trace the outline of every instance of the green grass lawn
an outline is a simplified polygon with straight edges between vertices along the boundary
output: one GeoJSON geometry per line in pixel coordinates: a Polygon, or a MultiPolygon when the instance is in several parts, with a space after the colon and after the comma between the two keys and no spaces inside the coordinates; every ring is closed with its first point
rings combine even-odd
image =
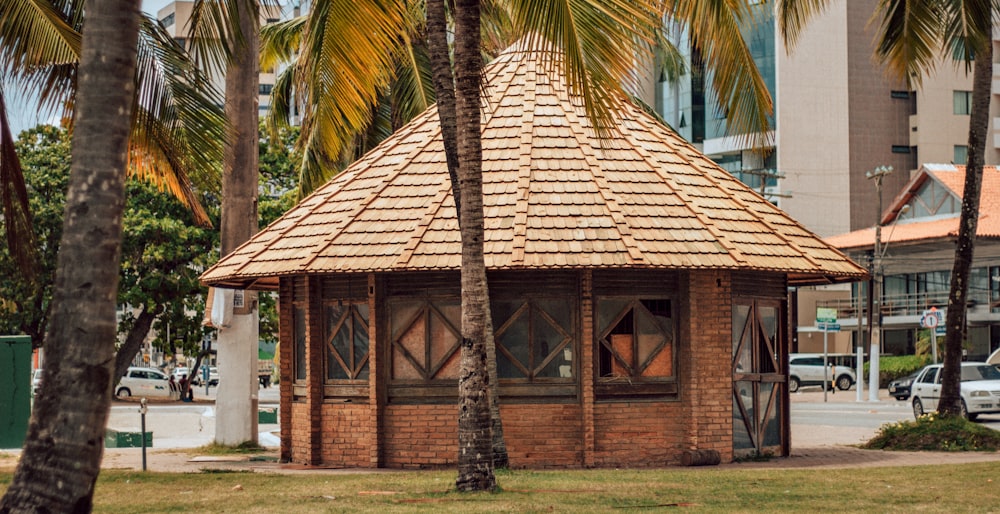
{"type": "MultiPolygon", "coordinates": [[[[102,472],[95,492],[95,512],[128,513],[186,513],[453,512],[660,512],[678,509],[701,512],[761,512],[765,511],[828,512],[983,512],[1000,510],[1000,463],[831,470],[682,468],[643,470],[504,471],[497,474],[503,491],[495,494],[460,494],[453,491],[454,471],[391,472],[364,474],[329,474],[318,472],[289,475],[250,473],[147,473],[113,470],[102,472]]],[[[0,471],[0,492],[9,486],[13,470],[0,471]]]]}

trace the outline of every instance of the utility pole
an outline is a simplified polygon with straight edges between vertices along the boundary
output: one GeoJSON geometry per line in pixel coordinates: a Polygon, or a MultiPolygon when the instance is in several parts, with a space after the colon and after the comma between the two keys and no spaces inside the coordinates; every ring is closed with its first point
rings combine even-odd
{"type": "Polygon", "coordinates": [[[883,178],[894,170],[891,166],[878,166],[873,170],[865,173],[867,178],[875,181],[878,200],[878,209],[875,230],[873,272],[874,278],[873,282],[874,304],[873,311],[868,314],[872,316],[876,316],[871,335],[870,354],[869,395],[869,401],[878,401],[879,377],[879,364],[880,346],[882,334],[882,317],[881,313],[882,295],[882,268],[881,237],[883,204],[882,203],[882,188],[883,178]]]}

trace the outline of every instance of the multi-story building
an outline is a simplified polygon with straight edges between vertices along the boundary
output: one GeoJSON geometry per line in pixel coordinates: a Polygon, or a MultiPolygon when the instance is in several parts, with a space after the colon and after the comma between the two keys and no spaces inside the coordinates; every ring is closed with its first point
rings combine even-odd
{"type": "MultiPolygon", "coordinates": [[[[742,32],[774,101],[772,144],[763,151],[749,147],[749,140],[727,132],[725,114],[711,94],[711,76],[706,74],[683,29],[674,31],[674,41],[691,62],[689,73],[674,82],[664,80],[655,84],[656,109],[678,132],[727,169],[762,193],[815,233],[828,237],[852,232],[854,238],[868,238],[868,250],[875,244],[872,228],[881,217],[879,191],[866,174],[880,167],[892,166],[894,172],[882,177],[882,193],[887,203],[911,185],[922,163],[965,164],[973,77],[964,64],[947,54],[916,90],[892,78],[873,57],[875,25],[869,23],[877,6],[877,0],[839,0],[810,22],[791,51],[786,48],[775,20],[773,2],[761,2],[753,7],[753,20],[748,20],[742,32]]],[[[822,334],[814,330],[816,306],[850,304],[859,288],[838,287],[798,289],[793,315],[799,332],[792,342],[793,351],[815,351],[822,348],[822,334]]],[[[947,280],[937,275],[951,270],[945,248],[938,248],[935,254],[916,253],[907,260],[933,259],[906,272],[935,274],[936,278],[912,279],[935,291],[948,290],[947,280]]],[[[917,333],[914,320],[906,317],[905,322],[894,323],[881,351],[891,353],[911,353],[917,333]]],[[[991,106],[990,140],[985,155],[987,164],[1000,164],[1000,106],[991,106]]],[[[999,339],[989,322],[981,320],[970,326],[979,357],[983,350],[996,347],[999,339]]],[[[864,338],[846,333],[831,338],[831,349],[850,351],[864,338]]],[[[991,271],[1000,261],[980,262],[986,277],[997,277],[1000,272],[991,271]]],[[[891,273],[885,284],[884,293],[891,297],[899,287],[891,273]]],[[[868,259],[863,250],[850,254],[864,264],[868,259]]],[[[993,75],[1000,84],[1000,64],[993,75]]],[[[998,279],[988,278],[989,286],[998,279]]]]}
{"type": "MultiPolygon", "coordinates": [[[[742,33],[774,99],[772,146],[762,151],[750,148],[747,139],[727,132],[725,114],[710,91],[711,75],[705,74],[697,53],[692,51],[684,30],[674,30],[674,42],[690,60],[689,72],[676,82],[664,81],[656,83],[655,96],[657,111],[684,137],[698,146],[709,156],[753,187],[761,189],[769,198],[818,235],[829,236],[874,225],[877,215],[876,189],[865,173],[881,166],[892,166],[896,172],[884,179],[884,193],[889,199],[901,190],[922,162],[965,163],[971,79],[962,63],[947,57],[917,90],[911,90],[903,83],[892,80],[873,58],[874,27],[868,23],[876,7],[876,0],[839,0],[809,24],[789,54],[776,25],[772,1],[753,6],[754,18],[748,21],[742,33]]],[[[988,148],[986,159],[991,165],[1000,161],[999,139],[988,148]]]]}

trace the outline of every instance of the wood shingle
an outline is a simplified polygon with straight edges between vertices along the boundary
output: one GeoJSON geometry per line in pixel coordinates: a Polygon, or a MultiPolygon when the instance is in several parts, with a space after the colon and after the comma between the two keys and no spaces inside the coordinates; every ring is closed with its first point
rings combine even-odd
{"type": "MultiPolygon", "coordinates": [[[[580,108],[571,102],[561,78],[530,53],[509,50],[486,68],[488,83],[482,131],[486,265],[492,269],[615,267],[678,269],[693,268],[746,269],[787,273],[792,284],[853,280],[865,276],[865,271],[707,158],[643,110],[623,101],[616,133],[599,141],[580,108]]],[[[276,288],[278,276],[340,272],[458,270],[461,256],[458,227],[435,108],[430,108],[203,274],[202,282],[214,286],[276,288]]]]}

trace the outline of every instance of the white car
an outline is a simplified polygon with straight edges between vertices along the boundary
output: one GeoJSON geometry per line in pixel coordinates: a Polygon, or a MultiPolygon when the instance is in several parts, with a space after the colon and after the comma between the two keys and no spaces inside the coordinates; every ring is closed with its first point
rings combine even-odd
{"type": "MultiPolygon", "coordinates": [[[[178,367],[173,370],[172,375],[174,378],[175,382],[179,384],[182,379],[187,377],[189,373],[189,368],[185,367],[178,367]]],[[[201,384],[201,375],[200,373],[191,378],[191,384],[197,386],[201,384]]]]}
{"type": "Polygon", "coordinates": [[[825,380],[832,381],[839,390],[848,390],[856,381],[856,376],[854,370],[847,366],[835,366],[829,361],[825,372],[823,354],[790,354],[789,359],[789,383],[788,388],[789,392],[797,392],[800,386],[816,385],[821,387],[825,380]]]}
{"type": "Polygon", "coordinates": [[[41,383],[42,371],[43,373],[42,367],[34,370],[32,377],[32,395],[37,396],[41,383]]]}
{"type": "MultiPolygon", "coordinates": [[[[1000,413],[1000,370],[990,364],[979,362],[962,362],[961,366],[960,389],[962,414],[970,420],[975,420],[981,413],[1000,413]]],[[[925,413],[937,410],[941,387],[942,364],[933,364],[925,367],[918,375],[911,385],[911,398],[914,416],[918,418],[925,413]]]]}
{"type": "Polygon", "coordinates": [[[130,367],[115,388],[115,395],[119,398],[127,398],[132,396],[143,397],[170,397],[171,393],[168,377],[158,369],[150,368],[130,367]]]}

